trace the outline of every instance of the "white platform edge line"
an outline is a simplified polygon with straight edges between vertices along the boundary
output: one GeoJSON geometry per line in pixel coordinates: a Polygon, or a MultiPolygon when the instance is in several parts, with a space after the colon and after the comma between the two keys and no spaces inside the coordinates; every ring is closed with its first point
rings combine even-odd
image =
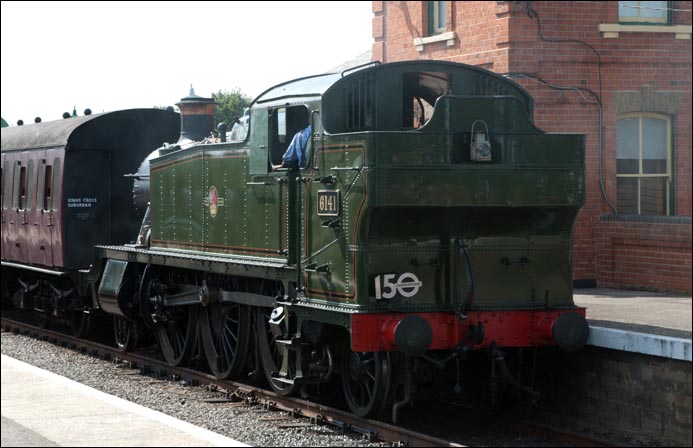
{"type": "Polygon", "coordinates": [[[692,361],[692,341],[688,339],[649,334],[596,326],[590,326],[590,333],[587,342],[588,345],[657,356],[687,361],[692,361]]]}
{"type": "Polygon", "coordinates": [[[110,395],[56,374],[31,365],[3,354],[0,359],[2,363],[44,378],[96,399],[113,405],[119,408],[156,421],[218,446],[237,447],[244,447],[251,446],[203,428],[191,424],[162,413],[114,396],[110,395]]]}

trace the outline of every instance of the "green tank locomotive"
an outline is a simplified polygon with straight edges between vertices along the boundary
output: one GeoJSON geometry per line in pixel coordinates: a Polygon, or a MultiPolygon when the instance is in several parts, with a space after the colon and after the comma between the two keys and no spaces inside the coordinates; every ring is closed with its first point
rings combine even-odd
{"type": "MultiPolygon", "coordinates": [[[[275,86],[257,97],[251,105],[247,135],[243,141],[183,136],[178,144],[160,149],[142,178],[148,180],[150,208],[137,245],[101,247],[104,274],[97,295],[102,309],[117,315],[119,345],[128,349],[138,324],[154,329],[168,363],[185,364],[199,343],[214,374],[222,379],[248,372],[264,373],[275,392],[288,395],[302,386],[340,380],[350,410],[361,416],[377,416],[393,403],[393,416],[409,399],[418,379],[413,366],[428,365],[437,370],[462,359],[472,350],[488,350],[497,375],[513,385],[504,361],[505,350],[557,345],[571,352],[585,345],[588,330],[583,309],[575,306],[572,296],[571,237],[576,215],[584,200],[584,136],[545,133],[533,125],[533,100],[519,85],[492,72],[466,65],[436,61],[413,61],[361,67],[347,72],[302,78],[275,86]],[[303,164],[278,168],[293,135],[308,123],[312,126],[303,164]]],[[[211,100],[182,113],[184,119],[202,120],[211,100]]]]}

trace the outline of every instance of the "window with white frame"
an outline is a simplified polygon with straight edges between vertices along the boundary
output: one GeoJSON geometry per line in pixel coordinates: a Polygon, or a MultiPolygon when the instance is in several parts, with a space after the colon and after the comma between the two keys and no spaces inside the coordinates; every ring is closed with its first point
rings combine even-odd
{"type": "Polygon", "coordinates": [[[665,215],[670,214],[671,176],[671,119],[663,115],[646,113],[624,115],[617,119],[617,209],[620,214],[665,215]]]}
{"type": "Polygon", "coordinates": [[[444,33],[447,29],[447,2],[443,1],[428,1],[428,8],[429,36],[444,33]]]}
{"type": "Polygon", "coordinates": [[[634,23],[645,24],[649,23],[658,24],[670,24],[670,16],[669,11],[671,2],[665,1],[619,1],[619,22],[624,23],[634,23]]]}

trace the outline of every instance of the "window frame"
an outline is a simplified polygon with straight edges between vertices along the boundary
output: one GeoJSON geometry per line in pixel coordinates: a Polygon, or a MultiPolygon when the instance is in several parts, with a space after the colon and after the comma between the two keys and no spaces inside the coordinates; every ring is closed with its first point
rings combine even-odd
{"type": "MultiPolygon", "coordinates": [[[[306,128],[302,124],[296,125],[296,116],[302,116],[303,112],[296,112],[297,109],[303,108],[308,116],[309,124],[313,126],[313,122],[311,108],[308,103],[293,104],[286,104],[272,108],[269,117],[269,134],[268,138],[269,142],[268,158],[270,167],[281,164],[283,155],[290,145],[295,134],[306,128]],[[284,141],[281,140],[279,130],[282,125],[279,119],[280,111],[284,114],[283,124],[284,136],[284,141]]],[[[312,150],[312,140],[315,130],[314,126],[305,147],[305,166],[298,166],[299,169],[305,169],[311,166],[312,150]]],[[[269,170],[274,171],[283,172],[287,167],[277,170],[269,170]]]]}
{"type": "Polygon", "coordinates": [[[27,179],[26,196],[27,194],[25,209],[28,210],[32,210],[35,208],[36,198],[36,177],[34,172],[35,170],[35,162],[33,158],[28,161],[27,175],[27,179]]]}
{"type": "Polygon", "coordinates": [[[2,210],[11,210],[12,208],[14,187],[14,170],[15,172],[14,163],[9,160],[5,160],[4,167],[3,191],[3,195],[2,210]]]}
{"type": "Polygon", "coordinates": [[[618,178],[626,178],[637,179],[637,215],[642,215],[641,196],[641,185],[642,179],[663,178],[667,180],[665,205],[666,207],[666,216],[672,215],[674,212],[672,203],[674,196],[673,188],[674,184],[673,173],[672,117],[662,114],[647,112],[637,112],[620,115],[616,118],[616,123],[617,129],[619,120],[631,118],[638,118],[638,173],[632,174],[618,174],[618,133],[616,133],[616,174],[617,184],[616,186],[618,198],[618,178]],[[643,173],[643,119],[648,117],[664,121],[666,124],[666,173],[643,173]]]}
{"type": "Polygon", "coordinates": [[[36,209],[45,212],[51,210],[52,193],[51,193],[53,186],[52,165],[48,164],[46,159],[40,159],[37,179],[36,200],[36,209]]]}
{"type": "Polygon", "coordinates": [[[21,172],[22,166],[20,160],[15,160],[13,164],[13,182],[11,204],[11,209],[16,211],[20,210],[20,206],[21,186],[20,187],[21,179],[21,172]]]}
{"type": "MultiPolygon", "coordinates": [[[[57,156],[54,160],[52,165],[53,167],[52,171],[53,181],[51,202],[52,202],[50,210],[51,211],[59,212],[60,208],[60,195],[63,191],[60,191],[60,182],[62,174],[60,171],[61,167],[61,158],[57,156]]],[[[46,200],[44,197],[44,201],[46,200]]]]}
{"type": "Polygon", "coordinates": [[[447,31],[448,25],[447,15],[448,9],[447,1],[428,1],[428,36],[433,36],[445,33],[447,31]],[[440,9],[441,3],[444,9],[444,24],[440,26],[440,9]]]}
{"type": "Polygon", "coordinates": [[[665,9],[665,18],[640,17],[641,5],[642,1],[618,1],[618,24],[643,25],[664,26],[668,26],[672,24],[672,14],[673,2],[669,1],[664,1],[663,9],[665,9]],[[638,12],[638,16],[621,16],[621,3],[638,3],[638,7],[632,8],[638,12]]]}

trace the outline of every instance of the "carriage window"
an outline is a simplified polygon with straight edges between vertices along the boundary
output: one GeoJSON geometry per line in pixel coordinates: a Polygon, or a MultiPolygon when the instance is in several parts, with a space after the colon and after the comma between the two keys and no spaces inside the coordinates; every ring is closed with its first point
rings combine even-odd
{"type": "Polygon", "coordinates": [[[2,205],[3,209],[8,209],[9,207],[11,192],[12,173],[9,169],[9,163],[10,162],[6,161],[4,166],[3,175],[3,189],[2,188],[3,196],[3,200],[2,205]],[[5,197],[4,193],[8,193],[5,197]],[[7,174],[7,177],[4,177],[5,174],[7,174]]]}
{"type": "Polygon", "coordinates": [[[27,186],[26,188],[27,196],[25,203],[25,208],[30,209],[34,209],[35,195],[35,190],[36,180],[34,177],[34,160],[29,160],[28,171],[27,180],[26,178],[27,186]]]}
{"type": "Polygon", "coordinates": [[[26,188],[27,184],[26,171],[26,167],[21,166],[21,163],[17,161],[15,164],[15,182],[14,189],[15,195],[14,199],[13,208],[23,210],[26,204],[26,188]]]}
{"type": "Polygon", "coordinates": [[[27,191],[27,176],[26,167],[21,167],[20,174],[20,184],[19,205],[18,209],[26,209],[27,191]]]}
{"type": "Polygon", "coordinates": [[[42,206],[44,210],[50,210],[50,202],[52,197],[51,193],[52,189],[51,187],[52,183],[52,166],[48,164],[45,168],[44,180],[43,197],[43,204],[42,206]]]}
{"type": "Polygon", "coordinates": [[[60,159],[56,158],[53,165],[54,167],[52,175],[53,177],[52,190],[48,192],[46,200],[47,206],[52,198],[52,203],[51,207],[54,211],[59,209],[59,201],[58,203],[59,195],[59,189],[60,167],[60,159]]]}
{"type": "Polygon", "coordinates": [[[431,72],[429,73],[404,73],[403,78],[402,119],[402,125],[404,129],[419,128],[426,124],[431,117],[437,98],[444,94],[449,92],[451,84],[449,74],[443,73],[431,72]]]}
{"type": "Polygon", "coordinates": [[[38,172],[37,199],[37,207],[45,211],[49,209],[51,184],[52,179],[51,178],[52,168],[50,165],[46,165],[46,160],[42,159],[39,163],[38,172]]]}

